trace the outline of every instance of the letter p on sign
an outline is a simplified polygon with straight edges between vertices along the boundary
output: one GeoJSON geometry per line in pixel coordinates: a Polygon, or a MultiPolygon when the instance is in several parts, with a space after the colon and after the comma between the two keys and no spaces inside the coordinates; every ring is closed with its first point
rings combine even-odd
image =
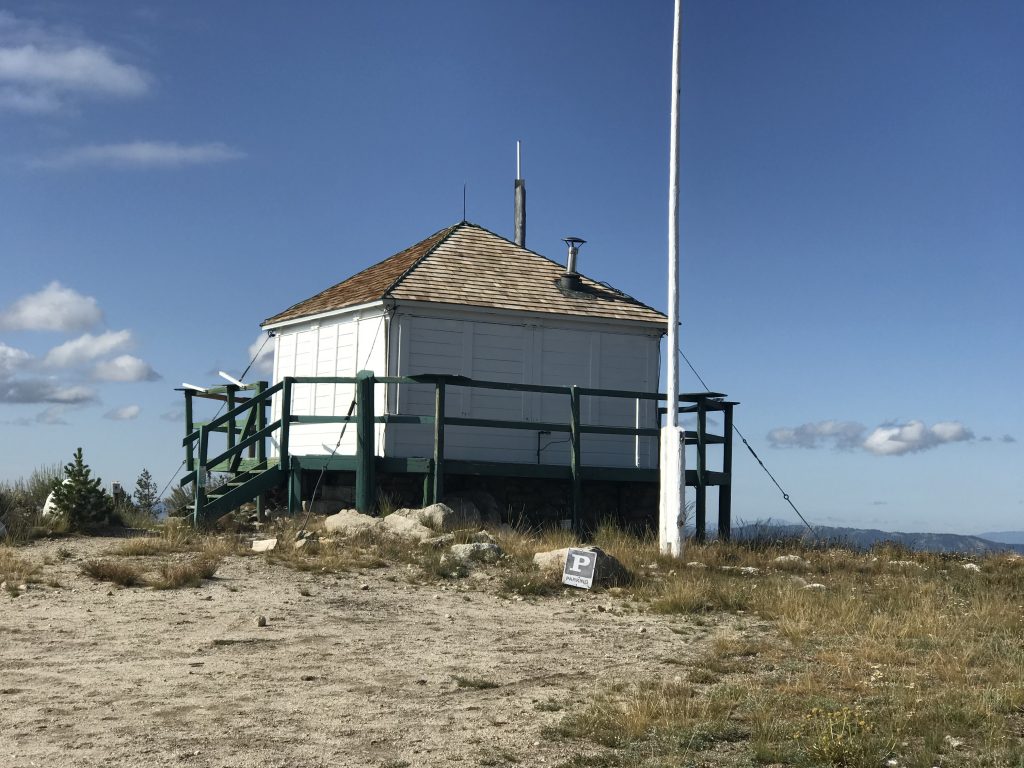
{"type": "Polygon", "coordinates": [[[562,583],[568,585],[588,589],[592,587],[597,557],[597,553],[591,550],[568,548],[563,574],[562,583]]]}

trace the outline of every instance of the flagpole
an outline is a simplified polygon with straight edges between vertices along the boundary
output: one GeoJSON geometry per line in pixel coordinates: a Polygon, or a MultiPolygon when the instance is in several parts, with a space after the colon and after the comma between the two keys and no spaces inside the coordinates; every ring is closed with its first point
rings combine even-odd
{"type": "Polygon", "coordinates": [[[679,384],[679,202],[680,75],[681,0],[675,0],[674,21],[669,186],[668,261],[667,407],[667,422],[661,433],[660,490],[659,507],[659,542],[662,553],[681,557],[685,508],[685,469],[684,432],[679,425],[678,406],[679,384]]]}

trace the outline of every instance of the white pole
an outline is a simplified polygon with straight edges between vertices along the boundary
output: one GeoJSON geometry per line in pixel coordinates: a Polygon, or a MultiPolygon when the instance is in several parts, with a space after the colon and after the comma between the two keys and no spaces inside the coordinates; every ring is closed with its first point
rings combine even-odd
{"type": "Polygon", "coordinates": [[[678,410],[679,376],[679,158],[680,73],[681,0],[675,0],[671,113],[669,204],[668,247],[668,320],[667,353],[667,423],[661,433],[659,536],[661,552],[678,557],[682,556],[683,529],[685,509],[685,470],[684,433],[679,425],[678,410]]]}

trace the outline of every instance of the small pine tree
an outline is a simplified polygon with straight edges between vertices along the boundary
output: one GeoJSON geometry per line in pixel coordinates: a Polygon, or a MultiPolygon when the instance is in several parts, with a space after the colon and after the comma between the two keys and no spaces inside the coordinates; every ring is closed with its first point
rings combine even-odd
{"type": "Polygon", "coordinates": [[[156,512],[156,506],[159,501],[159,490],[147,468],[143,468],[136,482],[136,488],[133,494],[136,506],[139,512],[149,517],[154,517],[156,512]]]}
{"type": "Polygon", "coordinates": [[[112,498],[101,488],[101,478],[92,479],[90,467],[84,463],[82,449],[79,447],[74,455],[73,461],[64,466],[64,475],[69,482],[62,482],[55,485],[53,499],[56,510],[65,517],[71,529],[79,529],[108,524],[113,508],[112,498]]]}

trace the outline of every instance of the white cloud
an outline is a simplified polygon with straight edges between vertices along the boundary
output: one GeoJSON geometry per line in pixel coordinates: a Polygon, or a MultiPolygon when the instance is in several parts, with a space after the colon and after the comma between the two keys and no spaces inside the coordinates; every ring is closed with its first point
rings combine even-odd
{"type": "Polygon", "coordinates": [[[6,379],[14,375],[32,359],[31,355],[23,350],[12,347],[0,342],[0,380],[6,379]]]}
{"type": "Polygon", "coordinates": [[[859,447],[866,429],[865,425],[855,422],[832,420],[804,424],[794,428],[781,427],[771,430],[767,437],[770,444],[775,447],[818,448],[825,444],[831,444],[837,448],[847,450],[859,447]]]}
{"type": "Polygon", "coordinates": [[[49,379],[18,379],[7,381],[0,381],[0,402],[24,404],[39,403],[80,404],[96,401],[96,394],[93,389],[83,386],[62,386],[49,379]]]}
{"type": "Polygon", "coordinates": [[[83,295],[54,281],[37,293],[25,296],[17,300],[6,310],[0,313],[0,329],[19,330],[76,331],[93,327],[101,321],[103,316],[94,298],[83,295]]]}
{"type": "Polygon", "coordinates": [[[97,363],[93,369],[93,377],[98,380],[120,382],[152,381],[161,378],[159,374],[153,370],[149,364],[138,358],[131,355],[121,355],[113,359],[97,363]]]}
{"type": "Polygon", "coordinates": [[[966,441],[974,438],[973,432],[960,422],[939,422],[930,427],[917,420],[912,420],[903,424],[887,424],[877,427],[865,440],[863,444],[864,449],[874,454],[883,456],[900,455],[928,450],[947,443],[966,441]]]}
{"type": "Polygon", "coordinates": [[[104,415],[104,418],[121,421],[130,420],[137,418],[141,411],[140,405],[129,405],[109,411],[104,415]]]}
{"type": "Polygon", "coordinates": [[[34,165],[55,169],[66,169],[87,166],[100,166],[120,168],[168,168],[222,162],[245,157],[244,153],[220,142],[186,145],[173,142],[145,141],[135,141],[121,144],[91,145],[72,148],[56,155],[36,161],[34,165]]]}
{"type": "Polygon", "coordinates": [[[7,12],[0,12],[0,108],[27,113],[58,112],[73,100],[83,97],[103,97],[132,98],[143,96],[149,91],[151,78],[140,68],[120,60],[107,48],[93,41],[69,34],[65,31],[58,32],[18,18],[7,12]]]}
{"type": "Polygon", "coordinates": [[[272,337],[268,337],[266,333],[261,333],[249,347],[248,352],[249,359],[253,360],[251,370],[257,373],[261,373],[267,375],[271,375],[273,371],[274,354],[275,344],[272,337]]]}
{"type": "Polygon", "coordinates": [[[858,422],[827,420],[819,422],[803,424],[797,427],[781,427],[773,429],[766,436],[772,447],[793,447],[813,449],[831,445],[838,449],[847,450],[862,449],[876,455],[891,456],[923,451],[948,443],[967,441],[975,439],[974,432],[958,421],[938,422],[929,427],[919,420],[912,420],[902,424],[888,423],[878,426],[865,437],[866,427],[858,422]]]}
{"type": "Polygon", "coordinates": [[[132,333],[128,329],[120,331],[107,331],[95,336],[89,333],[55,347],[48,352],[43,361],[45,366],[58,368],[69,367],[86,363],[99,357],[123,350],[132,344],[132,333]]]}

